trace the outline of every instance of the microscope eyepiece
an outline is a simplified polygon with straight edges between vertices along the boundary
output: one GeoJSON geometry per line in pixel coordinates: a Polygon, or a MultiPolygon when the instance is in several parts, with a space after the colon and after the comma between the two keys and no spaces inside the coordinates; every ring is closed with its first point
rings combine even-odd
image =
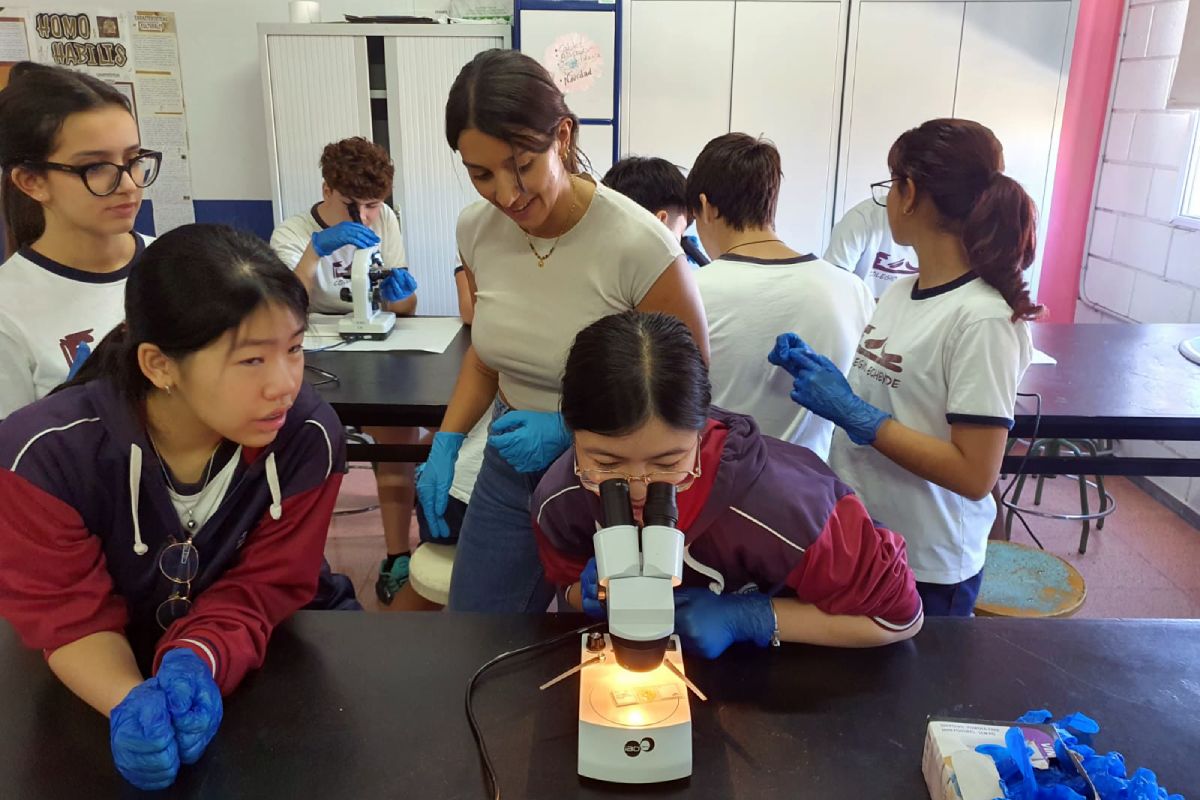
{"type": "Polygon", "coordinates": [[[678,513],[676,499],[676,487],[672,483],[654,482],[648,485],[646,501],[643,511],[644,525],[649,526],[661,526],[673,528],[677,526],[678,520],[678,513]]]}
{"type": "Polygon", "coordinates": [[[613,478],[600,483],[600,493],[603,517],[602,524],[606,527],[635,524],[630,497],[629,483],[623,478],[613,478]]]}

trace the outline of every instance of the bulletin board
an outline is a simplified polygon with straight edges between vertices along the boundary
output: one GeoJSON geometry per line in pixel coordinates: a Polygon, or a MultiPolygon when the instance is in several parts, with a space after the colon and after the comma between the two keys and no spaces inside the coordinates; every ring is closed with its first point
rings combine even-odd
{"type": "Polygon", "coordinates": [[[612,141],[615,159],[619,110],[621,12],[619,3],[585,0],[517,0],[515,6],[514,47],[539,61],[548,70],[565,97],[569,108],[581,119],[583,129],[593,141],[612,141]]]}

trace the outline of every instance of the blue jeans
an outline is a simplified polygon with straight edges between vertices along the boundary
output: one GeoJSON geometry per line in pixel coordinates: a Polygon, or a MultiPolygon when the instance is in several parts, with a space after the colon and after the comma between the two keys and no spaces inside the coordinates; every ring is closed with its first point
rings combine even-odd
{"type": "MultiPolygon", "coordinates": [[[[462,526],[454,562],[448,607],[452,611],[511,613],[537,613],[546,611],[554,595],[554,588],[546,581],[538,554],[530,513],[531,496],[543,473],[519,473],[488,443],[462,526]]],[[[508,410],[498,403],[494,417],[508,410]]]]}
{"type": "Polygon", "coordinates": [[[980,590],[983,575],[983,571],[961,582],[953,584],[916,583],[917,590],[922,599],[925,616],[945,616],[968,617],[972,616],[976,600],[980,590]]]}

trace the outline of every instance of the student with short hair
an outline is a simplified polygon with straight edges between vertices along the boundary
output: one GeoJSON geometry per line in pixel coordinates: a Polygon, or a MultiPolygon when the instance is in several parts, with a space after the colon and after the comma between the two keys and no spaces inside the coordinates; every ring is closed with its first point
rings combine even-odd
{"type": "Polygon", "coordinates": [[[830,356],[839,369],[848,370],[860,335],[873,309],[874,303],[862,281],[813,255],[793,248],[779,238],[774,226],[782,172],[779,153],[770,141],[732,132],[710,141],[701,152],[687,178],[687,200],[705,249],[716,258],[696,274],[710,329],[714,403],[719,407],[753,416],[763,433],[810,448],[822,458],[827,457],[834,426],[830,422],[797,406],[786,397],[791,379],[763,362],[762,349],[781,329],[796,330],[830,356]]]}
{"type": "Polygon", "coordinates": [[[28,647],[44,651],[50,668],[68,689],[109,719],[111,749],[118,772],[140,789],[160,789],[172,784],[181,765],[195,763],[217,732],[222,716],[222,695],[232,693],[250,671],[262,665],[273,629],[316,595],[328,528],[345,467],[344,433],[331,407],[303,379],[307,295],[303,287],[259,238],[222,226],[188,224],[155,240],[126,281],[126,321],[104,337],[72,382],[0,422],[0,613],[28,647]]]}
{"type": "Polygon", "coordinates": [[[1003,172],[1003,148],[990,129],[967,119],[934,119],[901,135],[888,153],[889,179],[872,187],[885,197],[890,227],[897,241],[916,249],[920,273],[897,281],[884,295],[863,334],[849,377],[797,335],[781,335],[769,358],[793,376],[792,400],[837,424],[829,464],[858,491],[879,521],[906,536],[910,561],[929,615],[970,616],[982,581],[987,541],[997,511],[993,495],[1013,418],[1017,387],[1031,360],[1030,322],[1045,311],[1033,301],[1023,275],[1035,256],[1036,206],[1019,184],[1003,172]]]}
{"type": "Polygon", "coordinates": [[[0,167],[4,171],[0,199],[3,208],[7,258],[0,271],[0,420],[59,386],[96,345],[122,319],[125,281],[149,239],[132,231],[145,188],[155,182],[162,154],[144,149],[126,96],[106,82],[74,70],[22,61],[11,69],[8,86],[0,92],[0,167]]]}
{"type": "Polygon", "coordinates": [[[917,255],[911,247],[897,243],[892,235],[885,205],[870,197],[850,209],[834,227],[824,256],[825,260],[851,272],[864,281],[875,299],[879,299],[888,288],[899,279],[917,273],[917,255]]]}
{"type": "MultiPolygon", "coordinates": [[[[386,202],[392,192],[394,166],[387,150],[363,137],[352,137],[326,145],[321,155],[322,199],[306,213],[287,218],[272,234],[271,246],[309,290],[312,312],[341,315],[352,312],[352,302],[341,295],[349,287],[354,256],[358,249],[379,245],[384,267],[392,271],[379,287],[384,309],[402,315],[414,314],[417,306],[416,281],[406,268],[406,258],[398,215],[386,202]]],[[[414,464],[380,461],[375,468],[386,551],[375,582],[376,597],[385,605],[390,605],[408,578],[410,551],[408,540],[414,499],[414,464]]],[[[363,430],[379,444],[414,444],[418,435],[416,428],[368,426],[363,430]]]]}
{"type": "Polygon", "coordinates": [[[736,641],[764,646],[780,641],[851,647],[878,646],[910,638],[921,628],[923,616],[901,536],[875,524],[860,499],[809,450],[763,435],[750,417],[711,407],[707,368],[685,326],[667,315],[628,312],[600,319],[577,334],[563,374],[562,410],[574,446],[555,462],[538,486],[530,509],[545,570],[571,606],[601,617],[592,535],[603,522],[598,487],[608,479],[626,479],[639,525],[650,482],[675,485],[679,528],[685,538],[683,588],[676,591],[675,629],[687,651],[713,659],[736,641]]]}
{"type": "Polygon", "coordinates": [[[685,234],[691,222],[686,203],[686,181],[681,170],[663,158],[630,156],[620,160],[611,167],[602,180],[603,184],[625,195],[656,216],[679,240],[686,256],[697,267],[706,266],[710,261],[700,248],[694,236],[685,234]]]}

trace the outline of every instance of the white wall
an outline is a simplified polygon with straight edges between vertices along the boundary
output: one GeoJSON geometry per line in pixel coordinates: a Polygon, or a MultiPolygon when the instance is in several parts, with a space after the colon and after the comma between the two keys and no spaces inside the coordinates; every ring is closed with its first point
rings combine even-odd
{"type": "MultiPolygon", "coordinates": [[[[288,0],[156,0],[152,3],[129,0],[26,0],[18,5],[36,11],[78,8],[129,11],[145,8],[176,12],[192,162],[193,196],[199,199],[245,200],[270,200],[266,139],[256,24],[288,22],[288,0]]],[[[343,13],[400,15],[429,14],[448,5],[447,0],[320,0],[322,21],[341,21],[343,13]]],[[[320,154],[313,153],[314,170],[320,154]]]]}
{"type": "MultiPolygon", "coordinates": [[[[1075,320],[1082,322],[1200,323],[1200,231],[1170,223],[1178,210],[1178,187],[1188,164],[1195,113],[1166,110],[1166,99],[1181,46],[1188,0],[1133,1],[1129,7],[1121,53],[1082,286],[1082,298],[1075,320]]],[[[1122,443],[1123,454],[1142,457],[1200,457],[1200,442],[1131,442],[1122,443]]],[[[1153,478],[1154,483],[1200,512],[1200,478],[1153,478]]]]}

